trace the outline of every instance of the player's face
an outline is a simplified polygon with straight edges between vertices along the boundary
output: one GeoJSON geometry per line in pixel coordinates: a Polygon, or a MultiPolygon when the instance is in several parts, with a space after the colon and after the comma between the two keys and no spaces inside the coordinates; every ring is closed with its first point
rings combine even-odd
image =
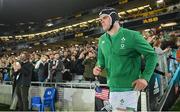
{"type": "Polygon", "coordinates": [[[104,31],[108,31],[109,27],[110,29],[111,23],[110,25],[111,21],[111,18],[108,16],[103,16],[101,17],[100,15],[100,22],[102,26],[104,31]]]}

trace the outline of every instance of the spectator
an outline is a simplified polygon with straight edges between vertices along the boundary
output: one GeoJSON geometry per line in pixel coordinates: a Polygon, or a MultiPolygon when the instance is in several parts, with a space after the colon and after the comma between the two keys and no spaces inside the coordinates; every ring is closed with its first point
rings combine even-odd
{"type": "Polygon", "coordinates": [[[63,63],[60,59],[60,56],[57,52],[54,57],[54,63],[55,63],[53,67],[52,68],[54,71],[54,75],[53,76],[55,77],[55,81],[58,82],[62,82],[63,80],[63,75],[62,74],[64,73],[62,73],[64,69],[64,67],[63,63]]]}
{"type": "Polygon", "coordinates": [[[29,61],[29,56],[27,52],[23,52],[23,54],[22,52],[20,56],[21,62],[19,63],[20,62],[16,62],[13,66],[16,77],[15,80],[16,78],[16,92],[18,99],[18,107],[19,111],[27,111],[28,109],[28,104],[29,106],[28,100],[29,86],[30,88],[32,74],[33,70],[33,66],[29,61]]]}
{"type": "Polygon", "coordinates": [[[96,57],[94,52],[90,51],[89,51],[86,56],[83,62],[83,64],[85,67],[84,74],[83,75],[85,80],[87,81],[91,81],[91,82],[95,80],[95,76],[94,78],[92,70],[93,69],[96,63],[96,58],[95,60],[96,57]]]}

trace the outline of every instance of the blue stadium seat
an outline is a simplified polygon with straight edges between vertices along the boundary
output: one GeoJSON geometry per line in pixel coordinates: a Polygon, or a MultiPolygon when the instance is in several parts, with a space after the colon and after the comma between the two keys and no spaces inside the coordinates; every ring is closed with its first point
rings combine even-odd
{"type": "Polygon", "coordinates": [[[42,110],[43,112],[45,107],[50,107],[51,111],[55,111],[55,97],[56,89],[54,88],[47,88],[45,91],[42,104],[42,110]]]}
{"type": "Polygon", "coordinates": [[[35,96],[31,98],[31,111],[33,107],[39,108],[38,109],[40,112],[42,109],[41,97],[37,96],[35,96]]]}

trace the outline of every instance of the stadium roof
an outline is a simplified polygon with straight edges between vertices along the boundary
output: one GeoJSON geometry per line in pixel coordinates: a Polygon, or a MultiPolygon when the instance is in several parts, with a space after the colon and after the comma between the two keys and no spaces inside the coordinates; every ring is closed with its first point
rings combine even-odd
{"type": "Polygon", "coordinates": [[[118,1],[116,0],[0,0],[0,23],[1,25],[6,24],[15,24],[31,22],[31,23],[36,22],[41,22],[48,19],[60,18],[64,18],[65,17],[73,14],[77,14],[82,11],[89,10],[100,6],[104,6],[106,4],[111,3],[114,1],[118,1]]]}

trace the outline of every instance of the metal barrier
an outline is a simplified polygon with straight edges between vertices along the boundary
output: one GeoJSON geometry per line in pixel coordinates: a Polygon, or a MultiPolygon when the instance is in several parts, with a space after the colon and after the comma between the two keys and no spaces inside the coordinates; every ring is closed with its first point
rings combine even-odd
{"type": "MultiPolygon", "coordinates": [[[[93,83],[83,82],[85,83],[75,83],[71,82],[65,83],[45,82],[32,82],[29,91],[29,101],[30,101],[31,97],[36,96],[41,96],[42,99],[43,97],[44,92],[47,87],[54,87],[57,89],[56,102],[56,110],[63,111],[94,111],[95,107],[95,92],[94,88],[98,85],[99,86],[101,86],[95,82],[93,83]]],[[[0,88],[4,90],[2,91],[0,91],[0,103],[11,105],[12,91],[12,82],[8,81],[4,81],[3,84],[0,85],[0,88]]],[[[30,103],[32,102],[29,102],[29,108],[30,107],[30,103]]],[[[108,86],[106,85],[100,85],[102,86],[108,86]]]]}
{"type": "Polygon", "coordinates": [[[159,107],[158,110],[159,111],[161,111],[163,107],[170,92],[172,88],[175,83],[175,81],[176,81],[179,76],[180,78],[180,64],[176,71],[171,80],[170,81],[170,82],[161,100],[158,107],[159,107]]]}
{"type": "MultiPolygon", "coordinates": [[[[50,87],[54,87],[58,90],[57,91],[56,110],[65,111],[94,111],[95,101],[95,92],[94,88],[97,86],[108,86],[105,84],[100,84],[96,82],[91,83],[88,81],[82,81],[81,83],[71,82],[64,83],[48,82],[32,82],[31,84],[29,98],[30,98],[37,95],[43,97],[43,95],[45,88],[50,87]],[[83,108],[82,106],[83,104],[83,108]]],[[[10,106],[11,102],[12,86],[12,82],[10,81],[4,81],[3,84],[0,84],[1,91],[0,92],[0,103],[9,104],[10,106]]],[[[168,86],[165,90],[166,90],[163,95],[159,102],[156,104],[158,108],[156,109],[159,111],[161,111],[168,97],[173,85],[177,79],[179,76],[180,78],[180,64],[179,66],[176,70],[175,74],[173,74],[173,76],[170,80],[168,86]]],[[[148,94],[144,92],[140,95],[142,95],[141,100],[141,110],[148,111],[146,110],[151,110],[151,109],[148,105],[153,102],[149,102],[149,98],[151,98],[151,96],[147,96],[148,94]]]]}

